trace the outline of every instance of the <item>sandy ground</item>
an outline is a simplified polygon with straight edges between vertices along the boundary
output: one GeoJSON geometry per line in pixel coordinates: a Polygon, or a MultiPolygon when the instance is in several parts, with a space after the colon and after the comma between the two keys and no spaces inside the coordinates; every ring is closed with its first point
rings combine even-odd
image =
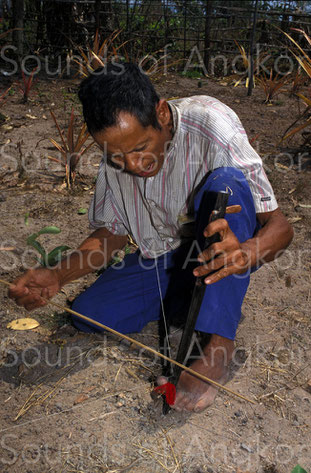
{"type": "MultiPolygon", "coordinates": [[[[281,156],[277,144],[282,134],[298,113],[298,102],[284,91],[271,106],[263,105],[263,93],[256,88],[251,98],[246,97],[246,91],[206,79],[198,89],[198,80],[170,76],[156,85],[162,95],[167,97],[203,94],[215,96],[229,105],[238,113],[255,147],[261,154],[281,208],[295,227],[295,240],[280,260],[263,267],[254,274],[243,307],[244,317],[239,327],[237,341],[236,373],[227,386],[255,401],[255,406],[221,391],[211,408],[200,414],[186,415],[172,411],[166,416],[161,415],[161,407],[150,398],[152,377],[161,371],[159,360],[110,336],[81,334],[73,328],[68,317],[51,307],[35,311],[33,315],[41,324],[35,330],[17,332],[6,328],[7,323],[27,314],[7,298],[5,287],[0,285],[1,303],[0,384],[0,471],[5,473],[74,472],[79,473],[146,472],[241,472],[289,473],[297,463],[311,472],[310,435],[311,395],[306,383],[311,379],[310,354],[310,245],[311,200],[310,167],[302,170],[287,156],[281,156]]],[[[10,281],[20,274],[24,266],[33,262],[33,254],[25,255],[27,235],[47,225],[58,225],[62,231],[61,235],[42,239],[43,244],[52,247],[63,242],[73,248],[89,234],[87,215],[78,215],[78,209],[87,207],[92,193],[100,155],[85,159],[80,169],[82,175],[75,190],[70,192],[63,187],[62,172],[57,164],[47,159],[47,155],[56,156],[47,138],[58,137],[48,109],[53,108],[62,126],[67,122],[72,104],[78,109],[75,93],[76,84],[69,81],[43,81],[38,83],[30,102],[22,105],[17,90],[1,110],[9,118],[0,129],[1,157],[0,179],[1,247],[13,246],[15,251],[0,251],[0,277],[10,281]]],[[[66,305],[96,278],[94,274],[68,285],[54,300],[66,305]]],[[[158,348],[157,325],[150,324],[135,338],[152,347],[158,348]]],[[[174,348],[178,340],[177,334],[171,339],[174,348]]]]}

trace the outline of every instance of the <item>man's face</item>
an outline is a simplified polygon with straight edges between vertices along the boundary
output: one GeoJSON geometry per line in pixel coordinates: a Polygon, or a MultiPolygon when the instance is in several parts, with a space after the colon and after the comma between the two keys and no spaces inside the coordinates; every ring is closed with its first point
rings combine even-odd
{"type": "Polygon", "coordinates": [[[164,162],[165,152],[169,145],[171,138],[171,131],[172,123],[170,110],[165,100],[161,100],[156,108],[158,120],[161,130],[153,128],[152,126],[144,127],[140,124],[137,118],[126,112],[120,112],[118,116],[118,121],[116,125],[93,134],[93,138],[104,152],[107,152],[107,159],[116,165],[123,171],[141,177],[151,177],[156,175],[160,170],[164,162]]]}

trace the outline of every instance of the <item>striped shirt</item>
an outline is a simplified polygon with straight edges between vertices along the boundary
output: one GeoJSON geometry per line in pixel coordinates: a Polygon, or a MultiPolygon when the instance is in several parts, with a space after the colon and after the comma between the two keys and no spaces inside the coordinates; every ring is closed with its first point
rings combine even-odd
{"type": "Polygon", "coordinates": [[[153,258],[177,248],[182,243],[182,227],[187,218],[187,204],[193,191],[207,173],[216,168],[229,166],[240,169],[247,179],[254,200],[255,208],[258,213],[271,211],[277,209],[277,203],[271,186],[264,172],[261,159],[248,141],[245,130],[235,112],[215,98],[204,96],[196,96],[168,102],[172,112],[174,125],[174,134],[170,145],[166,151],[163,166],[154,177],[144,178],[121,172],[108,164],[104,155],[100,166],[94,196],[89,209],[89,220],[92,228],[106,227],[111,233],[122,235],[131,234],[145,258],[153,258]]]}

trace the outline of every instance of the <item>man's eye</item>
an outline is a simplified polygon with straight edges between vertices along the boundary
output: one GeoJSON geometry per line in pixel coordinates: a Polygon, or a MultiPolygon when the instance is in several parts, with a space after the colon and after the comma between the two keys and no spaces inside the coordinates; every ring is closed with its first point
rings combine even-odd
{"type": "Polygon", "coordinates": [[[110,159],[115,162],[122,162],[123,160],[123,156],[119,155],[114,155],[110,156],[110,159]]]}
{"type": "Polygon", "coordinates": [[[122,157],[121,156],[113,155],[107,155],[107,161],[109,165],[117,169],[122,170],[124,169],[124,161],[122,157]]]}

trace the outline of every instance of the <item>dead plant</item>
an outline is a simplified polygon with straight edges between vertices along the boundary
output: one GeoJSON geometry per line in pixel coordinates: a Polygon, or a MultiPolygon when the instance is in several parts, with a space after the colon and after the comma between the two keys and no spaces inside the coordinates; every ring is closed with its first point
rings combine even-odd
{"type": "MultiPolygon", "coordinates": [[[[303,95],[301,94],[295,94],[302,99],[306,107],[303,113],[299,115],[299,116],[287,129],[283,135],[282,141],[292,138],[295,134],[303,130],[311,125],[311,100],[303,95]],[[301,122],[303,123],[298,123],[301,122]]],[[[306,139],[302,145],[303,146],[310,144],[311,133],[305,134],[306,139]]]]}
{"type": "Polygon", "coordinates": [[[306,79],[306,77],[301,71],[297,70],[295,75],[292,77],[292,81],[290,83],[291,88],[290,89],[289,94],[290,92],[290,96],[296,96],[299,91],[304,84],[306,79]]]}
{"type": "Polygon", "coordinates": [[[50,138],[51,143],[55,146],[61,154],[61,159],[49,156],[50,159],[59,163],[65,167],[67,189],[70,188],[75,182],[77,165],[82,155],[86,153],[94,144],[92,141],[88,146],[84,146],[90,135],[87,131],[86,124],[83,124],[78,133],[77,139],[74,141],[74,125],[75,119],[74,110],[72,107],[72,110],[66,136],[60,126],[53,112],[50,111],[52,117],[54,121],[61,139],[61,144],[52,138],[50,138]]]}
{"type": "MultiPolygon", "coordinates": [[[[129,61],[129,57],[125,46],[130,40],[121,43],[120,45],[116,46],[115,43],[122,30],[116,30],[100,44],[100,37],[97,29],[92,47],[88,45],[86,52],[82,47],[78,47],[81,57],[81,59],[75,61],[79,66],[78,74],[86,78],[88,75],[99,67],[104,67],[113,58],[117,60],[123,58],[127,61],[129,61]],[[120,55],[120,50],[123,53],[120,55]]],[[[167,62],[168,54],[162,54],[158,60],[155,60],[155,54],[166,52],[162,49],[146,55],[141,59],[133,59],[133,62],[139,63],[139,65],[144,71],[148,75],[152,76],[152,79],[155,80],[162,76],[169,68],[183,60],[183,59],[174,61],[168,64],[167,62]]]]}
{"type": "MultiPolygon", "coordinates": [[[[308,54],[308,53],[304,51],[302,47],[287,33],[283,31],[283,32],[290,41],[295,45],[296,49],[294,50],[290,49],[290,51],[294,56],[300,65],[307,74],[310,79],[311,77],[311,59],[308,54]]],[[[305,38],[310,46],[311,46],[311,39],[305,31],[301,29],[291,28],[294,31],[301,33],[305,38]]]]}
{"type": "Polygon", "coordinates": [[[27,103],[29,98],[29,96],[35,82],[34,79],[34,74],[36,73],[37,69],[38,68],[34,68],[31,73],[27,77],[25,74],[23,70],[22,71],[22,83],[18,82],[19,88],[19,89],[23,95],[22,101],[23,103],[27,103]]]}
{"type": "MultiPolygon", "coordinates": [[[[12,87],[12,85],[6,89],[0,96],[0,109],[6,103],[7,99],[7,95],[11,89],[12,87]]],[[[2,125],[7,119],[7,117],[0,112],[0,125],[2,125]]]]}
{"type": "Polygon", "coordinates": [[[177,64],[185,60],[183,59],[179,59],[169,63],[167,63],[168,54],[164,55],[161,55],[159,59],[155,59],[156,54],[166,52],[162,49],[146,55],[141,60],[137,60],[134,62],[139,62],[139,65],[145,73],[145,74],[149,75],[154,82],[167,73],[168,69],[177,64]],[[148,64],[151,58],[151,65],[148,64]]]}
{"type": "Polygon", "coordinates": [[[0,96],[0,108],[4,105],[7,100],[7,95],[12,87],[12,85],[6,89],[0,96]]]}
{"type": "MultiPolygon", "coordinates": [[[[240,84],[245,80],[245,87],[248,87],[249,80],[248,73],[250,65],[250,62],[249,57],[246,52],[244,47],[241,45],[235,40],[234,40],[237,47],[238,47],[240,54],[242,58],[243,65],[245,69],[246,72],[241,75],[234,74],[232,77],[234,77],[234,87],[236,87],[240,84]],[[239,77],[239,79],[238,80],[235,78],[239,77]]],[[[265,60],[266,56],[267,58],[267,53],[262,53],[262,55],[261,53],[255,62],[254,60],[254,70],[253,81],[254,87],[256,84],[256,78],[259,74],[260,70],[259,69],[261,63],[266,61],[265,60]]]]}
{"type": "Polygon", "coordinates": [[[271,68],[269,76],[264,73],[257,78],[258,83],[263,90],[265,94],[266,100],[265,98],[265,103],[269,103],[281,92],[285,90],[281,88],[288,82],[287,76],[279,77],[279,74],[273,77],[273,72],[271,68]]]}
{"type": "Polygon", "coordinates": [[[98,29],[95,35],[94,41],[92,46],[88,45],[86,51],[80,46],[78,46],[78,49],[82,58],[74,61],[79,65],[79,69],[78,73],[80,76],[87,77],[88,75],[99,67],[105,66],[110,59],[114,57],[118,57],[119,53],[121,49],[124,56],[128,59],[126,51],[124,47],[128,41],[124,42],[120,46],[116,46],[113,44],[123,30],[116,30],[101,43],[100,42],[100,37],[98,29]]]}
{"type": "Polygon", "coordinates": [[[10,29],[4,32],[0,33],[0,39],[4,38],[6,36],[12,32],[15,31],[23,29],[21,28],[12,28],[14,29],[10,29]]]}
{"type": "MultiPolygon", "coordinates": [[[[292,138],[296,133],[300,132],[311,125],[311,99],[300,93],[296,93],[296,96],[300,98],[303,102],[306,107],[304,111],[298,117],[287,129],[284,133],[281,141],[283,141],[292,138]]],[[[283,31],[286,37],[292,42],[295,47],[294,49],[290,49],[290,51],[296,59],[299,64],[304,71],[307,75],[310,80],[311,78],[311,59],[306,51],[287,33],[283,31]]],[[[310,149],[311,141],[311,133],[306,131],[302,133],[303,139],[304,139],[301,145],[301,149],[307,148],[310,149]]],[[[301,33],[307,41],[311,47],[311,38],[304,30],[300,29],[292,28],[292,30],[301,33]]]]}

